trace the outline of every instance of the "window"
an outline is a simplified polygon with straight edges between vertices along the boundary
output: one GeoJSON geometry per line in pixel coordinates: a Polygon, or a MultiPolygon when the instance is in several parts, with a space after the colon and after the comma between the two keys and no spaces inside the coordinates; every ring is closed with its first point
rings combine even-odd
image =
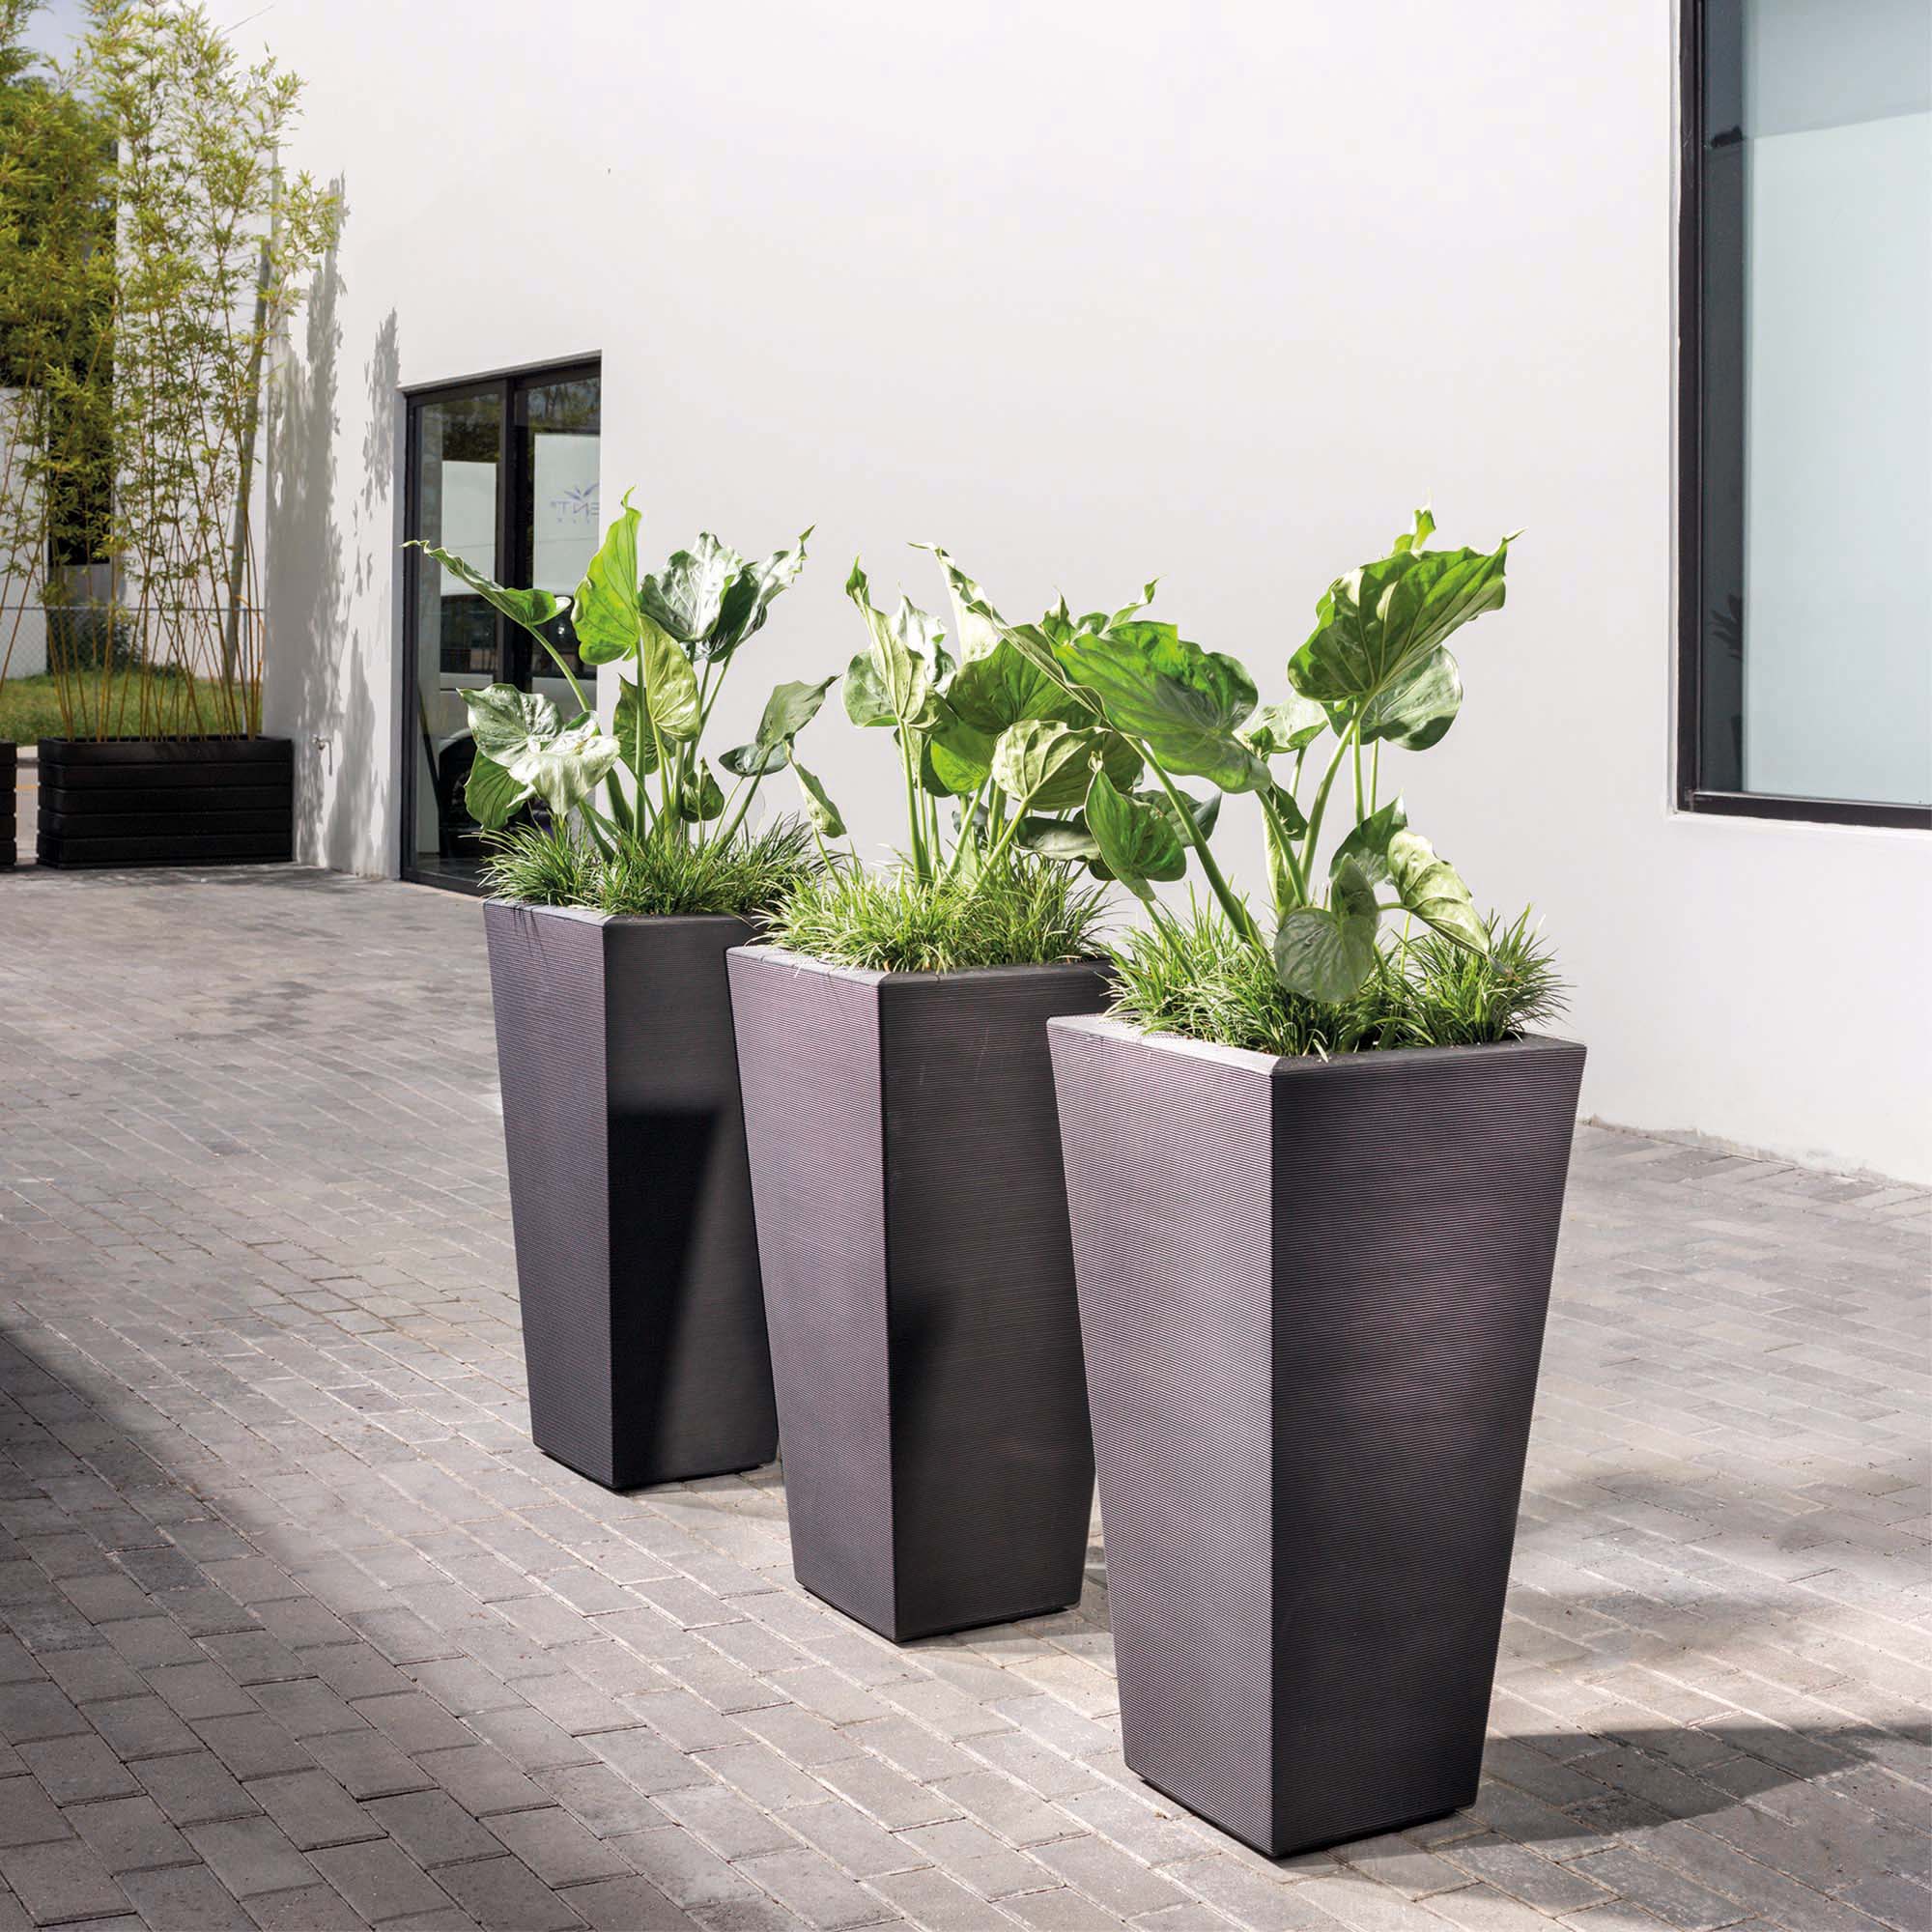
{"type": "Polygon", "coordinates": [[[1684,16],[1681,278],[1679,804],[1689,810],[1932,828],[1932,571],[1926,570],[1926,530],[1932,526],[1932,11],[1923,0],[1690,0],[1684,16]]]}
{"type": "MultiPolygon", "coordinates": [[[[573,592],[603,533],[599,510],[600,379],[596,363],[579,363],[412,392],[408,399],[406,534],[460,554],[482,573],[511,586],[573,592]]],[[[574,707],[568,685],[531,638],[420,551],[404,552],[404,874],[427,882],[473,890],[485,850],[462,801],[473,753],[462,693],[499,681],[547,696],[568,714],[574,707]]],[[[551,639],[577,671],[574,638],[567,615],[554,625],[551,639]]]]}

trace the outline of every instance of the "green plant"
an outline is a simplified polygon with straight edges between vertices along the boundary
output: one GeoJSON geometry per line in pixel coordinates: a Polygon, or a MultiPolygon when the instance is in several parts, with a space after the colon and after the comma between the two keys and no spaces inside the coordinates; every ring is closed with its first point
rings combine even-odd
{"type": "Polygon", "coordinates": [[[251,505],[270,353],[339,229],[337,197],[281,167],[281,146],[298,109],[301,83],[270,59],[244,66],[203,8],[156,0],[88,0],[88,27],[71,63],[33,73],[17,40],[32,6],[0,0],[0,286],[8,291],[0,340],[8,384],[18,391],[0,488],[0,554],[11,576],[26,561],[31,581],[46,563],[95,582],[45,598],[94,606],[125,590],[130,648],[50,658],[67,736],[166,736],[253,732],[266,638],[251,505]],[[171,686],[150,674],[166,666],[182,674],[171,686]]]}
{"type": "MultiPolygon", "coordinates": [[[[722,901],[679,910],[737,910],[724,853],[776,852],[784,844],[733,846],[764,778],[789,765],[800,785],[811,837],[823,857],[825,839],[842,835],[842,820],[820,783],[795,757],[795,738],[818,712],[835,678],[775,686],[752,742],[724,752],[718,763],[735,781],[727,796],[698,745],[738,651],[767,621],[772,602],[796,579],[806,560],[805,540],[752,562],[705,532],[692,551],[676,551],[660,574],[639,576],[637,550],[639,514],[627,496],[573,596],[497,584],[444,548],[416,546],[535,639],[574,695],[578,712],[567,722],[549,698],[502,683],[464,693],[476,754],[465,787],[466,808],[484,830],[497,833],[538,800],[563,838],[576,838],[602,866],[600,879],[634,878],[640,904],[685,894],[693,881],[708,881],[722,901]],[[612,722],[607,726],[547,628],[567,613],[583,664],[624,666],[612,722]]],[[[515,859],[495,876],[507,893],[519,875],[515,859]]]]}
{"type": "Polygon", "coordinates": [[[923,880],[909,866],[870,870],[849,866],[834,867],[802,884],[783,900],[764,936],[772,944],[835,963],[878,971],[920,973],[1080,960],[1095,957],[1104,912],[1105,887],[1084,884],[1066,865],[1020,851],[1008,861],[968,877],[952,872],[923,880]]]}
{"type": "Polygon", "coordinates": [[[1547,945],[1529,926],[1527,913],[1507,926],[1486,920],[1487,948],[1481,952],[1428,932],[1410,944],[1378,951],[1375,969],[1343,1002],[1322,1002],[1286,988],[1270,961],[1237,934],[1219,908],[1194,906],[1186,917],[1169,915],[1125,935],[1111,949],[1117,980],[1113,1011],[1147,1031],[1166,1032],[1274,1055],[1333,1055],[1396,1048],[1483,1044],[1511,1038],[1561,1013],[1563,991],[1547,945]]]}
{"type": "Polygon", "coordinates": [[[1249,671],[1235,658],[1206,650],[1135,606],[1105,618],[1067,619],[1065,609],[1037,624],[1009,625],[970,582],[962,591],[972,620],[1010,648],[1056,692],[1068,726],[1090,739],[1083,802],[1057,833],[1060,850],[1081,854],[1141,896],[1157,923],[1170,919],[1154,899],[1153,883],[1183,877],[1191,851],[1229,927],[1287,994],[1328,1007],[1346,1003],[1383,968],[1385,916],[1401,916],[1405,937],[1418,927],[1480,959],[1492,939],[1460,876],[1408,823],[1403,798],[1380,798],[1382,745],[1419,753],[1440,742],[1462,703],[1461,672],[1445,642],[1463,624],[1503,604],[1508,537],[1492,552],[1427,550],[1435,520],[1425,509],[1385,555],[1337,579],[1319,601],[1316,628],[1287,665],[1292,696],[1264,709],[1249,671]],[[1213,819],[1178,786],[1181,776],[1205,778],[1222,794],[1254,794],[1264,817],[1274,917],[1269,934],[1222,871],[1208,843],[1213,819]],[[1111,740],[1154,780],[1150,790],[1128,791],[1110,768],[1111,740]],[[1353,818],[1323,853],[1335,788],[1346,777],[1353,818]],[[1300,794],[1310,753],[1326,738],[1331,741],[1306,810],[1300,794]]]}
{"type": "Polygon", "coordinates": [[[624,840],[605,856],[554,822],[518,825],[501,834],[484,868],[484,884],[495,895],[531,904],[581,907],[617,915],[724,914],[760,922],[823,869],[812,828],[797,817],[787,817],[729,841],[701,844],[655,838],[624,840]]]}

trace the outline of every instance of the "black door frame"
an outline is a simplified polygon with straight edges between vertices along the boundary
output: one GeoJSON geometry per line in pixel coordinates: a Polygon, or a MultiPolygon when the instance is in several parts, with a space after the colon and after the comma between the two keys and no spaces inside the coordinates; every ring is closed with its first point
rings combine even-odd
{"type": "MultiPolygon", "coordinates": [[[[513,578],[528,574],[530,559],[522,555],[518,509],[527,494],[522,440],[516,433],[515,411],[518,392],[562,381],[601,378],[601,355],[590,354],[402,388],[405,415],[403,497],[405,541],[419,535],[421,414],[426,406],[496,391],[501,430],[497,497],[496,554],[513,578]]],[[[421,755],[417,680],[419,673],[418,592],[422,554],[408,546],[401,552],[403,578],[396,685],[401,741],[399,853],[403,880],[480,896],[481,885],[457,873],[422,867],[416,864],[415,829],[421,755]]],[[[534,645],[511,638],[509,619],[493,612],[496,676],[527,682],[534,645]]]]}

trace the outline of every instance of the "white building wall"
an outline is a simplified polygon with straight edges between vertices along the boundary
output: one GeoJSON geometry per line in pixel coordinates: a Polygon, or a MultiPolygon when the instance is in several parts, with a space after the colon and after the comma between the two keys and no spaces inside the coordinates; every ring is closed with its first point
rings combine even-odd
{"type": "MultiPolygon", "coordinates": [[[[398,387],[598,350],[603,355],[605,502],[635,482],[657,554],[706,526],[752,551],[816,522],[812,565],[737,673],[717,743],[753,720],[772,680],[840,668],[862,639],[840,586],[852,556],[939,609],[936,574],[902,539],[944,540],[1010,612],[1119,598],[1158,570],[1163,612],[1251,665],[1271,696],[1329,578],[1379,551],[1425,497],[1454,543],[1521,527],[1507,610],[1463,634],[1466,710],[1447,741],[1403,774],[1414,815],[1490,904],[1539,906],[1575,981],[1574,1028],[1593,1048],[1584,1104],[1598,1116],[1932,1179],[1932,1020],[1918,985],[1932,932],[1932,842],[1913,834],[1687,818],[1671,811],[1674,8],[1663,0],[1596,10],[1504,0],[1452,14],[1410,0],[1332,7],[1066,0],[1055,7],[892,0],[678,0],[398,7],[383,0],[282,0],[264,30],[311,85],[299,160],[343,182],[349,221],[298,355],[276,435],[268,724],[298,736],[306,856],[365,872],[396,869],[398,387]]],[[[828,713],[809,733],[806,756],[873,841],[895,836],[896,769],[881,740],[828,713]]],[[[1227,814],[1236,867],[1261,887],[1259,830],[1238,803],[1227,814]]]]}

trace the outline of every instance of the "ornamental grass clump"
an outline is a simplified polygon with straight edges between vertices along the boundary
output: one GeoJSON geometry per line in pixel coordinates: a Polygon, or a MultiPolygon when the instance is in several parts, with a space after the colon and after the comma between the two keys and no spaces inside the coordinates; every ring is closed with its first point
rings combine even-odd
{"type": "MultiPolygon", "coordinates": [[[[1382,796],[1382,748],[1421,752],[1441,741],[1460,712],[1463,688],[1447,638],[1504,600],[1508,537],[1492,551],[1427,549],[1435,519],[1424,509],[1385,555],[1334,580],[1318,604],[1316,628],[1288,663],[1289,698],[1264,708],[1245,666],[1182,638],[1175,625],[1146,617],[1144,604],[1075,619],[1062,607],[1037,624],[1009,625],[947,560],[960,617],[1041,687],[1026,753],[1053,776],[1056,816],[1034,849],[1086,862],[1097,876],[1118,879],[1142,899],[1153,927],[1116,948],[1124,988],[1121,1009],[1145,1025],[1273,1052],[1325,1053],[1389,1046],[1475,1044],[1511,1037],[1553,1010],[1559,990],[1547,948],[1522,919],[1504,928],[1479,915],[1462,876],[1408,821],[1404,798],[1382,796]],[[1273,912],[1267,926],[1224,873],[1208,842],[1221,795],[1253,795],[1263,817],[1273,912]],[[1190,856],[1200,865],[1217,913],[1184,922],[1159,904],[1153,886],[1185,877],[1190,856]],[[1204,806],[1179,789],[1180,777],[1207,779],[1218,794],[1204,806]]],[[[922,766],[905,747],[906,726],[933,716],[916,683],[893,708],[901,732],[910,800],[922,766]]],[[[998,750],[1013,758],[1009,729],[998,750]]]]}
{"type": "Polygon", "coordinates": [[[815,830],[798,817],[787,817],[724,844],[647,838],[621,841],[607,856],[552,824],[518,826],[500,835],[482,874],[491,895],[526,904],[579,908],[624,916],[726,915],[759,923],[824,869],[815,830]]]}
{"type": "Polygon", "coordinates": [[[773,601],[795,581],[806,561],[805,535],[760,561],[747,559],[707,531],[656,574],[640,574],[638,559],[639,513],[628,495],[574,594],[499,585],[446,549],[417,544],[431,563],[456,578],[534,638],[569,688],[577,709],[568,721],[546,696],[500,683],[463,693],[476,753],[463,793],[467,810],[484,831],[500,837],[486,876],[497,895],[527,903],[586,906],[615,913],[762,915],[822,864],[844,826],[822,785],[795,757],[796,737],[817,714],[836,677],[775,686],[752,741],[723,753],[718,765],[734,781],[727,794],[698,745],[739,650],[766,624],[773,601]],[[789,765],[799,784],[806,815],[750,835],[746,818],[765,778],[789,765]],[[619,696],[608,726],[555,639],[565,618],[582,665],[619,665],[619,696]]]}
{"type": "Polygon", "coordinates": [[[1066,866],[1021,852],[1005,864],[970,879],[952,874],[922,882],[910,868],[868,870],[846,865],[820,873],[788,896],[764,936],[771,944],[832,963],[885,972],[919,973],[1092,960],[1100,951],[1099,929],[1104,916],[1105,888],[1081,882],[1066,866]]]}

